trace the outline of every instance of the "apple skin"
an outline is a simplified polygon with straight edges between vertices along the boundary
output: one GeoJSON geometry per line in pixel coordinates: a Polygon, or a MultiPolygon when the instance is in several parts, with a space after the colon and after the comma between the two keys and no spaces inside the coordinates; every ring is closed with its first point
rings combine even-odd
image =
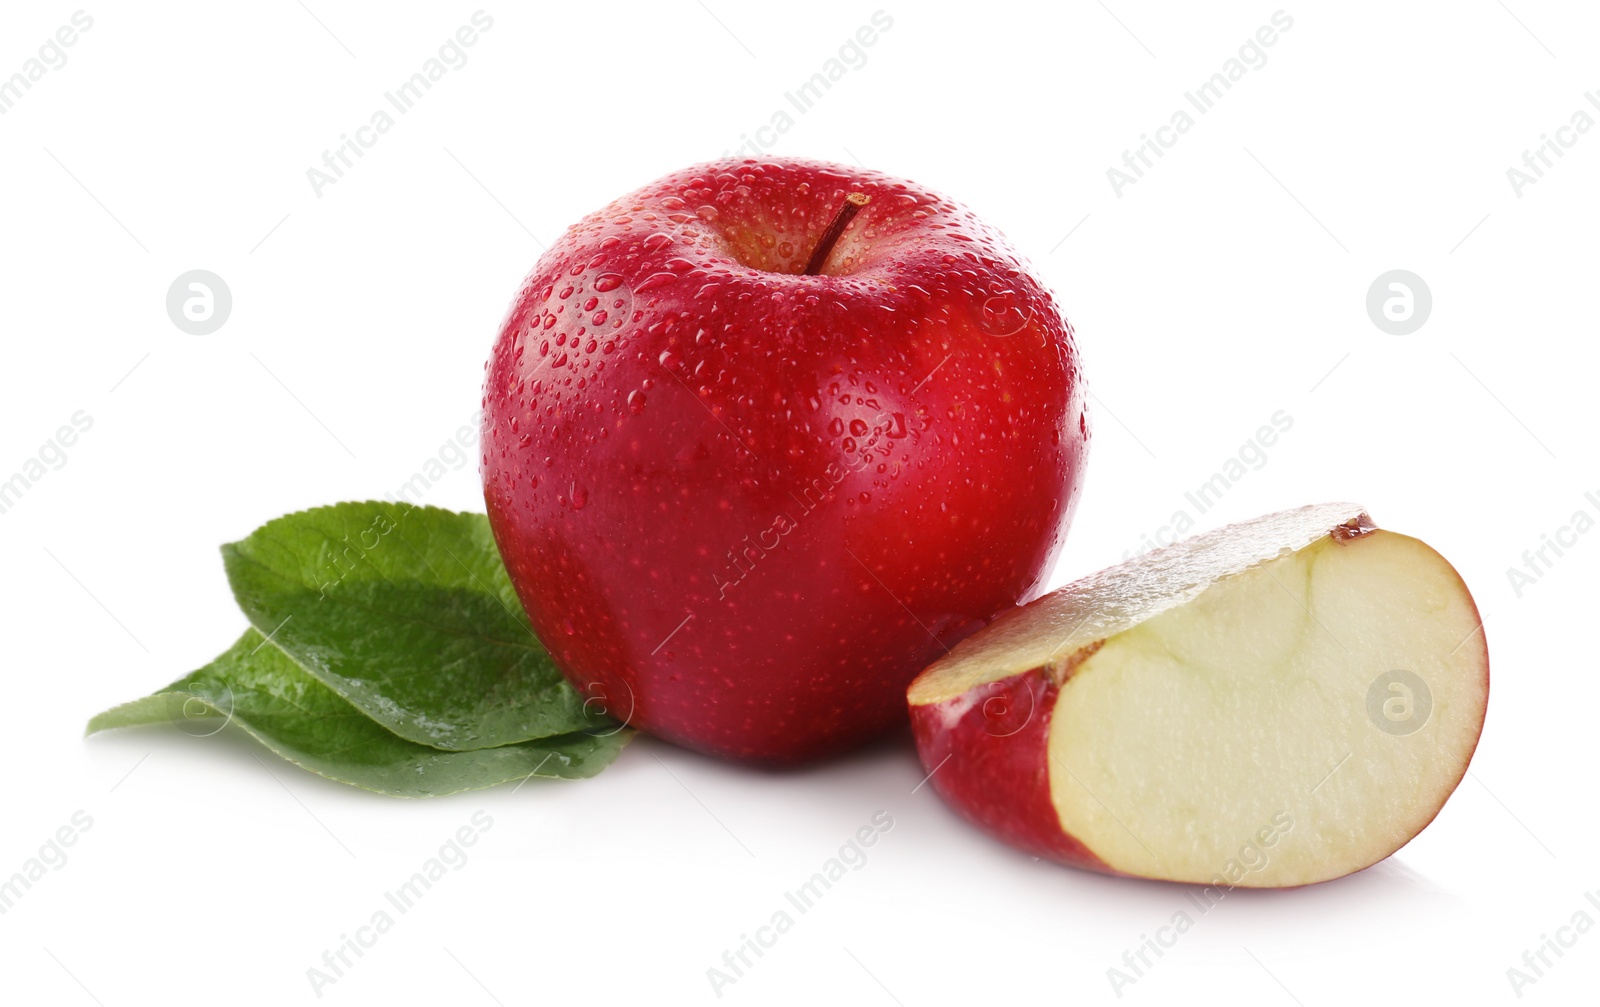
{"type": "Polygon", "coordinates": [[[1032,855],[1094,871],[1117,874],[1063,828],[1050,794],[1047,742],[1059,687],[1041,668],[990,683],[940,703],[910,707],[910,714],[921,761],[930,773],[929,782],[946,803],[973,824],[1003,842],[1032,855]]]}
{"type": "Polygon", "coordinates": [[[914,184],[876,172],[817,161],[730,160],[690,167],[620,199],[569,229],[541,258],[509,308],[486,370],[482,472],[489,522],[533,629],[569,681],[620,720],[682,746],[737,761],[784,766],[840,753],[906,723],[905,688],[920,669],[999,612],[1033,598],[1060,550],[1076,503],[1089,434],[1079,360],[1071,329],[1050,294],[1003,238],[964,208],[914,184]],[[870,196],[815,277],[803,266],[847,194],[870,196]]]}

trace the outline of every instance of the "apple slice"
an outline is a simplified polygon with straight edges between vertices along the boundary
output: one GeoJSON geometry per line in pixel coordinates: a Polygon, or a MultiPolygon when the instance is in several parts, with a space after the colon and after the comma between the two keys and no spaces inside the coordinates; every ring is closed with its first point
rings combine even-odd
{"type": "Polygon", "coordinates": [[[1417,539],[1378,529],[1356,504],[1327,504],[1276,513],[1162,548],[1078,581],[1006,614],[920,674],[907,695],[919,751],[936,790],[963,815],[999,838],[1036,855],[1103,872],[1225,887],[1285,887],[1333,879],[1371,866],[1403,846],[1433,819],[1465,773],[1483,724],[1488,694],[1488,658],[1480,617],[1465,584],[1444,557],[1417,539]]]}

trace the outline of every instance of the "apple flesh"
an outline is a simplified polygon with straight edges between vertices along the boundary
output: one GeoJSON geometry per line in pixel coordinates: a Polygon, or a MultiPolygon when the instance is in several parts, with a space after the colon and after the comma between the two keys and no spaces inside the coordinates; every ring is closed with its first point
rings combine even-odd
{"type": "Polygon", "coordinates": [[[540,259],[506,316],[486,371],[482,471],[489,522],[533,629],[570,682],[619,719],[682,746],[749,763],[792,764],[837,753],[906,723],[905,689],[920,668],[992,617],[1037,594],[1061,546],[1077,499],[1088,438],[1085,398],[1072,331],[1049,292],[1001,236],[963,207],[921,186],[877,172],[818,161],[731,160],[691,167],[625,196],[574,225],[540,259]]]}
{"type": "Polygon", "coordinates": [[[1108,873],[1227,887],[1285,887],[1334,879],[1384,860],[1427,826],[1463,777],[1483,725],[1488,693],[1488,655],[1477,608],[1459,575],[1439,554],[1417,539],[1377,529],[1357,505],[1330,504],[1277,513],[1178,543],[1092,575],[1007,614],[923,671],[907,693],[918,747],[933,786],[959,813],[1001,839],[1037,856],[1108,873]]]}

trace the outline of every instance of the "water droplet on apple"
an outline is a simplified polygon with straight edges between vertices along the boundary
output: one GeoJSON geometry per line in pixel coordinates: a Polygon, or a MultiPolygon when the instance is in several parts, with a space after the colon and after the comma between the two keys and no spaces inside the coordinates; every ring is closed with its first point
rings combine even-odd
{"type": "Polygon", "coordinates": [[[622,277],[616,273],[605,273],[597,277],[593,284],[593,289],[597,292],[608,292],[617,288],[622,282],[622,277]]]}
{"type": "Polygon", "coordinates": [[[640,281],[634,289],[641,293],[656,289],[676,282],[678,278],[676,274],[669,272],[656,272],[640,281]]]}
{"type": "Polygon", "coordinates": [[[581,510],[587,503],[588,496],[587,489],[575,483],[571,485],[570,498],[572,506],[575,510],[581,510]]]}
{"type": "Polygon", "coordinates": [[[844,425],[842,419],[835,417],[831,422],[828,428],[828,432],[834,436],[839,436],[843,434],[844,430],[844,425]]]}
{"type": "Polygon", "coordinates": [[[631,411],[635,414],[642,412],[646,403],[646,397],[642,390],[635,390],[627,397],[627,404],[631,411]]]}
{"type": "Polygon", "coordinates": [[[852,435],[859,437],[866,435],[869,429],[868,425],[862,420],[858,418],[851,421],[849,428],[852,435]]]}

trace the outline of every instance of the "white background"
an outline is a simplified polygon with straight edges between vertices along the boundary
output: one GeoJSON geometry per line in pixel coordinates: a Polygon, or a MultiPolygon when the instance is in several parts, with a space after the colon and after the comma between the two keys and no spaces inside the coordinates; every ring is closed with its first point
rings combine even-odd
{"type": "MultiPolygon", "coordinates": [[[[12,1003],[296,1003],[316,1000],[306,974],[479,808],[494,818],[472,855],[321,997],[328,1003],[716,1003],[707,972],[880,809],[895,827],[721,999],[730,1003],[930,1004],[1021,997],[1058,1004],[1116,1002],[1106,971],[1187,903],[1179,886],[1106,878],[1034,861],[980,836],[939,803],[904,735],[832,765],[780,776],[744,771],[641,738],[599,779],[402,802],[336,785],[277,761],[231,730],[209,739],[157,728],[80,739],[87,717],[204,665],[243,629],[215,549],[281,513],[339,500],[384,497],[421,470],[476,412],[482,367],[506,302],[547,243],[581,215],[662,174],[737,147],[866,22],[881,1],[744,6],[728,0],[486,6],[494,27],[344,178],[316,195],[306,174],[479,9],[467,5],[266,1],[250,5],[121,3],[86,9],[94,26],[0,118],[0,479],[18,470],[79,409],[94,427],[0,519],[5,666],[0,876],[18,869],[78,809],[93,818],[66,862],[0,917],[0,996],[12,1003]],[[179,332],[164,310],[172,279],[196,267],[219,273],[233,290],[233,315],[211,336],[179,332]]],[[[1077,329],[1093,393],[1095,432],[1085,493],[1055,584],[1116,561],[1159,528],[1278,409],[1295,425],[1196,527],[1323,499],[1362,500],[1380,524],[1422,537],[1452,559],[1477,594],[1493,656],[1493,702],[1471,773],[1431,828],[1390,860],[1357,876],[1303,890],[1232,894],[1122,995],[1128,1003],[1512,1003],[1506,970],[1574,915],[1600,883],[1593,763],[1599,690],[1593,644],[1600,533],[1584,536],[1518,597],[1506,572],[1597,499],[1594,286],[1598,129],[1518,195],[1506,171],[1589,103],[1600,11],[1536,0],[1286,7],[1294,26],[1138,183],[1116,194],[1106,174],[1271,18],[1276,4],[1073,3],[883,5],[894,26],[770,151],[877,167],[952,194],[1003,229],[1058,293],[1077,329]],[[1367,317],[1368,285],[1397,267],[1425,278],[1434,310],[1417,333],[1389,336],[1367,317]]],[[[78,8],[36,1],[0,11],[0,78],[18,71],[78,8]]],[[[1573,1004],[1600,981],[1600,933],[1587,933],[1522,999],[1573,1004]]],[[[428,503],[481,510],[475,458],[433,488],[428,503]]]]}

